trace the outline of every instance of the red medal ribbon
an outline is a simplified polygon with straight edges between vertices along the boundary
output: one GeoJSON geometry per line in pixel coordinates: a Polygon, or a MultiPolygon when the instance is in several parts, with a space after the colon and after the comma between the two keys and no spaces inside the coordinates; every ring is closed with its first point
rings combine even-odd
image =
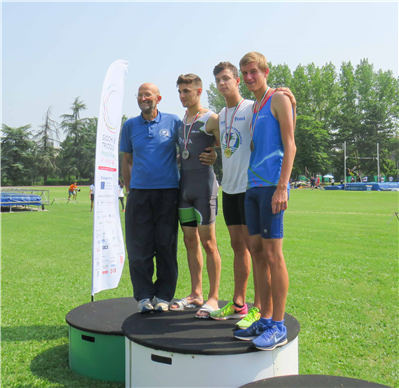
{"type": "MultiPolygon", "coordinates": [[[[256,113],[255,122],[253,120],[253,116],[252,119],[250,128],[250,132],[251,140],[252,142],[254,130],[255,128],[259,113],[262,107],[266,104],[269,99],[274,93],[276,91],[274,91],[266,98],[268,92],[270,88],[271,87],[268,87],[263,96],[260,102],[260,107],[256,113]]],[[[258,107],[258,102],[256,101],[253,106],[252,113],[254,115],[257,105],[258,107]]]]}
{"type": "MultiPolygon", "coordinates": [[[[240,106],[244,100],[245,99],[241,98],[240,102],[237,104],[231,118],[229,130],[228,134],[228,138],[226,140],[226,144],[228,150],[229,148],[229,143],[231,135],[231,131],[234,118],[234,117],[240,106]]],[[[225,112],[225,120],[226,136],[227,134],[227,111],[228,109],[226,105],[225,112]]]]}
{"type": "Polygon", "coordinates": [[[185,121],[188,116],[188,109],[183,119],[183,132],[185,151],[187,148],[189,138],[193,125],[195,122],[202,109],[201,107],[200,111],[198,111],[192,122],[188,132],[187,135],[187,139],[186,136],[186,121],[185,121]]]}

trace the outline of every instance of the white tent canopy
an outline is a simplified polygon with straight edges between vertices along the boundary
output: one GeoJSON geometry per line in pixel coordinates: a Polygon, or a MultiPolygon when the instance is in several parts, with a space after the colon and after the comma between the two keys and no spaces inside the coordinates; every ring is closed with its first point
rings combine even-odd
{"type": "Polygon", "coordinates": [[[324,178],[334,178],[334,176],[330,174],[327,174],[322,177],[324,178]]]}

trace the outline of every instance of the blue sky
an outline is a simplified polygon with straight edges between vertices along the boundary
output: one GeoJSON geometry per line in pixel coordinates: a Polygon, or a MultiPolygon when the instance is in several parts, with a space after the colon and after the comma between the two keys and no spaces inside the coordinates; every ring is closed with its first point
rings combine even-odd
{"type": "MultiPolygon", "coordinates": [[[[12,127],[31,124],[34,130],[43,123],[42,118],[48,107],[52,106],[52,118],[60,122],[60,114],[69,113],[74,98],[79,97],[88,105],[83,117],[98,116],[101,90],[106,71],[114,60],[123,59],[129,62],[128,73],[125,83],[124,113],[129,117],[140,114],[134,95],[143,82],[153,82],[159,86],[163,99],[159,107],[163,111],[183,116],[184,110],[180,103],[175,85],[177,77],[183,73],[194,72],[202,78],[205,90],[213,80],[212,69],[218,62],[228,60],[236,65],[244,54],[252,50],[262,52],[272,64],[286,63],[293,72],[299,64],[305,65],[314,62],[318,67],[332,61],[338,72],[342,62],[350,61],[356,66],[364,57],[374,64],[374,69],[391,70],[398,77],[398,2],[305,2],[202,2],[113,2],[2,2],[1,7],[2,31],[2,122],[12,127]]],[[[207,107],[207,100],[205,92],[201,102],[207,107]]]]}

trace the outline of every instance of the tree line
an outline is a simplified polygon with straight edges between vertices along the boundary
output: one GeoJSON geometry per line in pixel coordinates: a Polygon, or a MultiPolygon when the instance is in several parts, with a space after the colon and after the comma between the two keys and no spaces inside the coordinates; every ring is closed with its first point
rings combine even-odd
{"type": "MultiPolygon", "coordinates": [[[[346,141],[347,155],[347,175],[377,175],[377,163],[375,159],[360,159],[364,157],[377,157],[377,142],[380,149],[380,174],[398,176],[399,156],[398,152],[399,144],[398,132],[399,86],[398,79],[394,77],[392,71],[375,71],[366,58],[355,67],[349,62],[343,62],[338,74],[332,62],[320,68],[313,63],[304,66],[300,65],[292,72],[286,64],[273,65],[269,63],[270,71],[267,84],[272,88],[289,87],[297,99],[297,120],[295,134],[297,149],[293,170],[293,178],[303,175],[310,177],[311,175],[331,173],[338,179],[344,176],[344,154],[343,145],[346,141]]],[[[217,113],[225,106],[223,97],[218,93],[216,86],[212,83],[207,91],[209,107],[217,113]]],[[[240,87],[241,95],[245,98],[255,100],[253,96],[242,81],[240,87]]]]}
{"type": "MultiPolygon", "coordinates": [[[[380,174],[398,176],[399,155],[398,116],[399,83],[391,71],[376,71],[366,58],[355,67],[349,62],[343,62],[338,73],[332,62],[318,68],[313,62],[305,66],[300,65],[292,72],[286,64],[273,65],[269,62],[270,71],[267,83],[273,88],[280,87],[289,87],[295,95],[297,102],[297,121],[295,134],[297,150],[293,171],[293,178],[303,175],[308,176],[319,174],[332,173],[338,179],[343,176],[344,156],[343,145],[346,141],[348,175],[377,175],[377,162],[373,159],[361,159],[365,157],[377,157],[377,142],[380,149],[380,174]]],[[[97,118],[82,118],[86,105],[77,97],[72,104],[70,113],[61,115],[59,123],[51,117],[51,107],[47,110],[43,117],[43,124],[35,131],[29,124],[14,129],[3,123],[1,141],[1,185],[47,184],[51,181],[64,184],[73,180],[93,180],[94,174],[97,118]],[[57,146],[62,131],[66,138],[57,146]]],[[[209,108],[218,113],[225,105],[224,99],[217,90],[216,85],[212,83],[207,91],[209,108]]],[[[215,172],[219,180],[222,178],[221,151],[217,149],[219,156],[215,164],[215,172]]],[[[241,95],[248,99],[255,99],[242,81],[240,87],[241,95]]],[[[124,114],[122,124],[127,118],[124,114]]]]}
{"type": "MultiPolygon", "coordinates": [[[[95,153],[97,125],[97,118],[83,118],[82,113],[87,108],[84,102],[77,97],[71,106],[71,113],[61,115],[59,123],[51,118],[51,107],[47,110],[43,117],[43,123],[36,132],[32,131],[31,125],[14,128],[10,127],[5,124],[2,125],[1,150],[1,185],[54,184],[65,184],[75,181],[92,181],[94,177],[95,153]],[[65,139],[59,143],[61,132],[65,134],[65,139]]],[[[123,123],[128,117],[123,116],[123,123]]]]}

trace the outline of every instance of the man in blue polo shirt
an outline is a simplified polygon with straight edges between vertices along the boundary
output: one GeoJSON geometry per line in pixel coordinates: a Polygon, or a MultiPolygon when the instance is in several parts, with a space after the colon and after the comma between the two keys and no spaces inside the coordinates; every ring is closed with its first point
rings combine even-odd
{"type": "MultiPolygon", "coordinates": [[[[179,173],[176,158],[176,147],[181,120],[176,115],[159,112],[157,106],[162,98],[156,85],[148,82],[140,86],[137,97],[139,107],[142,111],[141,115],[127,120],[122,129],[120,151],[124,152],[122,165],[123,177],[128,195],[125,214],[125,230],[131,280],[133,285],[135,299],[139,302],[137,310],[141,313],[154,311],[167,311],[169,302],[173,299],[177,282],[178,270],[177,266],[178,202],[179,173]],[[154,270],[154,255],[156,260],[156,282],[152,281],[154,270]]],[[[216,152],[212,151],[213,159],[202,164],[213,164],[216,159],[216,152]]]]}
{"type": "Polygon", "coordinates": [[[176,161],[176,146],[178,129],[182,123],[176,115],[159,112],[157,106],[162,98],[156,84],[146,83],[140,86],[137,97],[139,107],[142,111],[141,115],[127,120],[124,124],[122,131],[120,149],[124,153],[122,166],[124,182],[129,193],[126,205],[125,220],[125,229],[130,272],[135,298],[139,303],[138,312],[161,311],[167,311],[169,302],[174,296],[178,274],[177,259],[178,213],[177,209],[179,178],[178,167],[176,161]],[[152,281],[154,270],[154,255],[156,259],[156,282],[152,281]]]}

